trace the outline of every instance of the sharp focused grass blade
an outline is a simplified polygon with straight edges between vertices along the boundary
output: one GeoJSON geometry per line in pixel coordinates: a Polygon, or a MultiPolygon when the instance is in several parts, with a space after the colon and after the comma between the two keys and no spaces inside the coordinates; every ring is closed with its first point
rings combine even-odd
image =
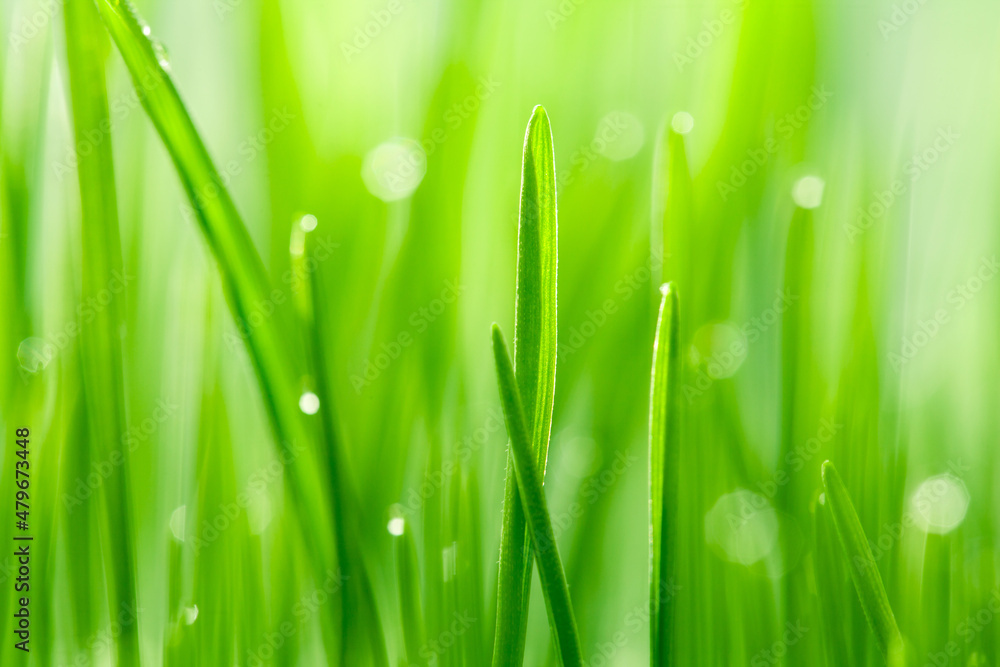
{"type": "Polygon", "coordinates": [[[833,464],[827,460],[822,467],[822,474],[826,495],[826,503],[832,514],[836,528],[861,605],[874,635],[880,652],[887,661],[900,644],[901,637],[882,582],[875,559],[847,491],[833,464]]]}
{"type": "Polygon", "coordinates": [[[582,661],[575,620],[567,586],[543,489],[541,475],[535,463],[521,400],[509,354],[500,327],[493,325],[493,347],[501,399],[510,440],[510,450],[514,463],[516,480],[526,518],[530,541],[538,566],[549,617],[550,627],[564,667],[580,667],[582,661]]]}
{"type": "Polygon", "coordinates": [[[678,405],[678,386],[680,367],[678,304],[676,291],[668,284],[663,286],[653,357],[651,388],[649,448],[650,536],[650,664],[657,667],[672,664],[673,596],[669,594],[669,579],[674,561],[674,546],[668,540],[669,531],[674,530],[672,518],[675,511],[677,495],[677,467],[679,442],[678,405]]]}
{"type": "Polygon", "coordinates": [[[330,502],[324,479],[325,469],[316,465],[314,453],[307,445],[314,439],[298,408],[299,392],[295,365],[287,353],[287,332],[279,311],[267,318],[250,319],[261,304],[272,303],[273,291],[263,264],[226,188],[166,71],[162,57],[128,0],[99,0],[97,8],[125,61],[142,102],[169,152],[212,252],[219,265],[228,302],[242,336],[247,344],[259,382],[267,411],[279,443],[294,460],[286,467],[292,497],[298,509],[297,516],[310,524],[308,544],[316,576],[325,580],[325,568],[335,559],[330,502]]]}
{"type": "MultiPolygon", "coordinates": [[[[518,244],[514,347],[518,389],[526,407],[526,426],[530,439],[531,457],[543,481],[547,458],[554,398],[557,346],[556,297],[557,254],[557,229],[554,154],[550,125],[544,109],[537,105],[528,124],[524,142],[518,244]]],[[[523,659],[532,566],[525,529],[525,519],[518,495],[513,456],[508,455],[498,582],[497,622],[493,658],[494,667],[520,665],[523,659]]]]}
{"type": "MultiPolygon", "coordinates": [[[[84,320],[80,330],[84,392],[90,428],[90,455],[93,460],[105,460],[117,451],[127,434],[121,337],[125,283],[118,223],[117,198],[110,136],[103,136],[103,141],[91,142],[92,150],[77,152],[82,222],[82,303],[110,296],[110,302],[89,321],[84,320]]],[[[65,5],[66,48],[74,130],[78,145],[84,145],[92,134],[106,132],[110,125],[103,61],[109,47],[98,16],[90,0],[69,0],[65,5]]],[[[136,571],[127,458],[119,470],[109,476],[105,486],[104,515],[100,521],[101,542],[105,557],[110,616],[115,619],[123,609],[136,609],[136,571]]],[[[115,645],[118,665],[139,665],[138,623],[122,624],[122,633],[115,645]]]]}

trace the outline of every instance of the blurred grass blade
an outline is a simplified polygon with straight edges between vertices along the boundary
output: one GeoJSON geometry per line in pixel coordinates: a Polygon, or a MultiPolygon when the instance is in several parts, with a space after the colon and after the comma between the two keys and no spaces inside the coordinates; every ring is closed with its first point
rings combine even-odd
{"type": "MultiPolygon", "coordinates": [[[[110,125],[104,67],[109,44],[91,0],[68,0],[65,5],[66,51],[76,146],[91,145],[91,150],[77,152],[82,224],[82,275],[81,304],[110,296],[110,302],[103,309],[96,309],[94,318],[81,321],[80,334],[84,391],[90,434],[89,454],[92,461],[107,460],[125,440],[127,432],[121,330],[123,324],[125,279],[121,250],[111,139],[106,130],[110,125]],[[101,140],[91,140],[96,132],[101,140]]],[[[125,609],[136,609],[136,570],[127,457],[119,470],[106,479],[99,533],[105,560],[109,611],[112,619],[125,609]]],[[[138,623],[125,623],[115,645],[118,665],[139,665],[138,623]]]]}
{"type": "Polygon", "coordinates": [[[888,661],[892,651],[896,650],[902,640],[873,555],[857,514],[846,489],[834,466],[829,460],[822,465],[822,476],[826,494],[826,502],[832,514],[836,528],[861,605],[882,656],[888,661]]]}
{"type": "Polygon", "coordinates": [[[678,297],[670,283],[661,288],[662,296],[654,345],[651,387],[649,440],[650,546],[650,664],[656,667],[672,664],[673,607],[669,581],[674,561],[674,546],[668,539],[669,532],[676,529],[672,522],[677,500],[677,466],[679,446],[678,403],[678,386],[680,366],[678,311],[678,297]]]}
{"type": "Polygon", "coordinates": [[[501,399],[510,441],[510,450],[514,463],[516,480],[539,573],[548,612],[553,639],[558,648],[563,667],[579,667],[582,663],[576,625],[564,571],[561,562],[538,468],[535,464],[522,404],[509,354],[500,327],[493,325],[493,347],[501,399]]]}
{"type": "MultiPolygon", "coordinates": [[[[402,533],[393,538],[400,610],[406,656],[409,664],[415,664],[421,659],[420,650],[424,643],[423,616],[419,588],[420,574],[412,528],[409,523],[403,522],[402,533]]],[[[393,520],[404,521],[401,517],[393,520]]]]}
{"type": "Polygon", "coordinates": [[[264,265],[167,71],[162,52],[146,35],[146,29],[128,0],[97,0],[100,13],[123,58],[146,110],[171,156],[210,248],[219,265],[226,296],[242,338],[246,341],[273,429],[290,462],[285,469],[298,520],[309,523],[307,545],[316,577],[326,579],[325,569],[335,560],[328,478],[308,445],[313,440],[298,408],[299,391],[296,365],[287,352],[288,338],[280,312],[252,323],[251,317],[262,304],[271,304],[274,297],[264,265]]]}
{"type": "MultiPolygon", "coordinates": [[[[524,139],[518,243],[514,349],[517,386],[525,405],[531,456],[543,482],[546,467],[555,387],[557,344],[556,292],[557,272],[557,222],[554,154],[550,124],[543,106],[535,106],[524,139]]],[[[493,667],[505,667],[522,664],[533,565],[526,536],[524,512],[518,494],[513,456],[508,454],[498,581],[497,620],[493,658],[493,667]]]]}

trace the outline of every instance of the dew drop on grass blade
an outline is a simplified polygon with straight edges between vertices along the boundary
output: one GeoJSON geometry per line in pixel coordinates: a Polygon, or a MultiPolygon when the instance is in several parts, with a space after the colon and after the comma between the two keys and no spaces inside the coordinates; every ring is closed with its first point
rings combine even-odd
{"type": "Polygon", "coordinates": [[[309,538],[305,541],[315,576],[325,579],[328,566],[336,557],[331,503],[321,467],[309,445],[315,430],[307,425],[300,414],[297,365],[287,351],[287,324],[278,312],[255,327],[248,320],[257,304],[269,302],[272,287],[263,264],[229,194],[151,40],[146,35],[135,10],[129,0],[97,0],[99,12],[127,66],[143,104],[174,163],[196,217],[219,267],[229,307],[245,338],[277,442],[293,460],[285,468],[296,521],[309,538]]]}
{"type": "MultiPolygon", "coordinates": [[[[554,154],[550,124],[544,107],[536,106],[529,121],[524,140],[518,240],[514,351],[517,385],[525,406],[532,457],[543,481],[547,459],[555,385],[557,344],[556,300],[557,252],[557,228],[554,154]]],[[[523,658],[532,568],[524,514],[518,494],[513,456],[508,454],[497,595],[497,619],[493,658],[494,667],[521,665],[523,658]]]]}
{"type": "Polygon", "coordinates": [[[649,443],[650,597],[650,664],[655,667],[671,664],[672,653],[673,609],[670,585],[670,575],[674,561],[673,554],[674,547],[667,538],[671,530],[676,530],[672,520],[677,500],[677,467],[679,442],[678,405],[678,383],[680,366],[678,312],[678,297],[671,284],[661,286],[662,295],[654,344],[650,400],[649,443]]]}
{"type": "Polygon", "coordinates": [[[839,539],[863,610],[882,656],[888,661],[901,645],[901,637],[875,560],[859,519],[846,488],[832,463],[827,460],[822,467],[822,477],[825,490],[826,505],[831,512],[839,539]]]}
{"type": "Polygon", "coordinates": [[[530,542],[538,568],[554,643],[557,647],[563,667],[580,667],[582,661],[576,624],[564,571],[560,558],[542,484],[542,477],[535,463],[522,403],[509,354],[500,327],[493,325],[493,348],[501,400],[507,426],[511,455],[514,461],[515,477],[526,519],[530,542]]]}

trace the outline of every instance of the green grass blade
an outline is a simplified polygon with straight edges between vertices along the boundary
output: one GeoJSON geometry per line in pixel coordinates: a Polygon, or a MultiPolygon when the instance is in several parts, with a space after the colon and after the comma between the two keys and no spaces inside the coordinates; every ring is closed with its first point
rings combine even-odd
{"type": "Polygon", "coordinates": [[[550,627],[564,667],[579,667],[582,663],[576,625],[564,571],[559,555],[543,489],[541,474],[535,463],[522,403],[513,368],[503,335],[499,327],[493,324],[493,347],[501,399],[510,441],[510,450],[514,463],[516,479],[539,574],[549,616],[550,627]]]}
{"type": "Polygon", "coordinates": [[[674,561],[674,547],[667,539],[670,530],[675,530],[672,519],[677,497],[677,464],[679,447],[678,400],[678,388],[680,361],[677,293],[669,283],[661,287],[662,295],[653,355],[650,408],[649,445],[650,537],[650,664],[657,667],[672,664],[673,596],[669,594],[669,577],[674,561]]]}
{"type": "Polygon", "coordinates": [[[262,304],[273,304],[274,293],[262,261],[166,69],[158,50],[144,32],[144,26],[128,0],[98,0],[98,9],[127,66],[143,104],[171,157],[214,257],[218,262],[229,306],[250,352],[270,421],[279,443],[294,460],[286,468],[288,484],[299,520],[307,523],[309,553],[316,576],[325,578],[325,569],[335,559],[331,511],[325,469],[316,464],[314,453],[307,445],[314,440],[312,429],[308,429],[298,408],[299,391],[297,367],[287,351],[287,327],[279,311],[261,321],[250,318],[262,304]]]}
{"type": "MultiPolygon", "coordinates": [[[[95,143],[88,138],[95,132],[103,134],[110,123],[104,68],[108,45],[99,17],[90,0],[69,0],[65,5],[66,49],[75,140],[77,146],[91,144],[91,151],[79,151],[78,162],[82,225],[82,303],[111,296],[111,301],[90,320],[81,322],[80,333],[84,393],[90,427],[90,455],[93,460],[107,460],[124,440],[127,432],[121,327],[124,321],[124,279],[111,141],[109,136],[95,143]]],[[[106,479],[103,508],[104,514],[100,521],[100,539],[104,553],[110,615],[114,619],[124,608],[137,609],[135,553],[127,458],[120,470],[106,479]]],[[[124,624],[115,646],[118,665],[139,665],[138,623],[124,624]]]]}
{"type": "Polygon", "coordinates": [[[417,559],[416,546],[411,527],[408,523],[404,523],[401,534],[393,538],[399,601],[404,641],[408,663],[415,663],[421,659],[420,650],[424,643],[423,616],[423,609],[421,605],[419,584],[420,571],[417,559]]]}
{"type": "Polygon", "coordinates": [[[836,528],[862,608],[874,635],[880,652],[887,661],[900,644],[901,638],[877,565],[857,514],[842,480],[831,462],[827,460],[822,467],[822,474],[826,495],[826,503],[832,514],[836,528]]]}
{"type": "MultiPolygon", "coordinates": [[[[514,343],[517,385],[525,406],[532,458],[544,481],[554,398],[557,350],[556,291],[557,261],[557,229],[554,154],[550,124],[545,109],[537,105],[528,124],[524,140],[519,224],[514,343]]],[[[520,504],[513,457],[508,455],[498,582],[497,619],[493,659],[494,667],[520,665],[523,658],[529,596],[533,565],[526,536],[524,511],[520,504]]]]}

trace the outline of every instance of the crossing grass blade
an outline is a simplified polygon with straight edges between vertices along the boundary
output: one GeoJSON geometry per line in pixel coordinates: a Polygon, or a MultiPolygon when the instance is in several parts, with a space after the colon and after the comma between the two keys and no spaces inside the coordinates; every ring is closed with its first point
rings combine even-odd
{"type": "Polygon", "coordinates": [[[557,645],[563,667],[579,667],[582,662],[576,624],[564,571],[560,558],[544,493],[540,471],[536,465],[519,390],[505,340],[499,326],[493,325],[493,347],[501,400],[510,441],[510,452],[514,462],[516,481],[525,515],[531,545],[537,562],[554,643],[557,645]]]}
{"type": "Polygon", "coordinates": [[[670,283],[661,288],[662,296],[654,345],[651,386],[649,446],[650,580],[650,665],[657,667],[672,664],[673,596],[669,594],[669,580],[674,561],[674,546],[667,536],[676,529],[672,518],[676,512],[677,488],[677,465],[679,449],[679,416],[678,385],[680,368],[678,296],[670,283]]]}
{"type": "Polygon", "coordinates": [[[251,324],[251,317],[262,304],[272,304],[275,295],[261,258],[166,69],[160,50],[144,31],[144,25],[128,0],[97,0],[99,12],[127,66],[143,104],[172,159],[202,231],[219,267],[228,304],[252,359],[266,409],[277,440],[292,461],[285,469],[296,516],[310,537],[306,542],[314,573],[322,580],[335,555],[328,482],[309,444],[316,438],[298,410],[299,391],[297,365],[288,352],[288,326],[279,312],[251,324]]]}
{"type": "MultiPolygon", "coordinates": [[[[557,226],[554,152],[550,125],[544,107],[536,106],[529,121],[524,141],[518,239],[514,350],[517,386],[526,407],[526,425],[533,462],[544,481],[554,398],[557,348],[557,226]]],[[[524,515],[517,487],[513,455],[508,455],[498,581],[497,618],[493,658],[493,667],[520,665],[523,659],[532,569],[524,515]]]]}
{"type": "Polygon", "coordinates": [[[857,514],[846,489],[834,466],[829,460],[822,465],[822,475],[826,496],[826,503],[830,510],[862,608],[883,658],[887,661],[900,650],[901,638],[877,565],[857,514]]]}
{"type": "MultiPolygon", "coordinates": [[[[74,132],[77,146],[91,145],[91,151],[78,151],[77,167],[80,190],[82,233],[82,274],[81,303],[110,297],[110,301],[89,320],[83,320],[80,327],[82,374],[90,437],[87,451],[92,460],[108,460],[119,453],[127,434],[121,328],[123,324],[125,283],[118,218],[111,139],[107,134],[110,123],[104,65],[109,44],[91,0],[68,0],[65,4],[66,53],[74,132]],[[101,141],[89,139],[97,133],[101,141]]],[[[137,608],[135,552],[128,470],[128,458],[105,482],[99,533],[105,560],[110,616],[115,619],[121,610],[137,608]]],[[[125,623],[115,645],[117,664],[126,666],[140,663],[138,623],[125,623]]]]}

